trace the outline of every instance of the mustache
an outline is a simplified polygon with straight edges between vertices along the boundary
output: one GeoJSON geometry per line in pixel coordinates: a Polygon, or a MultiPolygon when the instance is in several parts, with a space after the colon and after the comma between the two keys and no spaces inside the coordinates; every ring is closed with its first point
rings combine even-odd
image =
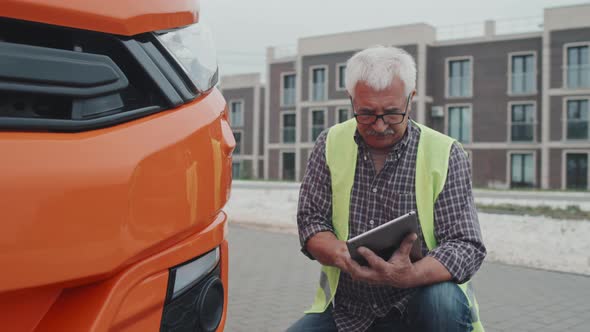
{"type": "Polygon", "coordinates": [[[395,131],[391,128],[389,128],[382,132],[381,132],[371,129],[366,132],[368,136],[379,136],[377,137],[393,135],[395,134],[395,131]]]}

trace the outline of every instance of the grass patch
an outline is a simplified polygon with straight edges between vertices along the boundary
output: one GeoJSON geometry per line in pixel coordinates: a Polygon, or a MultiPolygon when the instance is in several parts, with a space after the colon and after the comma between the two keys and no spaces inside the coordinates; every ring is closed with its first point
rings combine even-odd
{"type": "Polygon", "coordinates": [[[476,203],[478,211],[488,213],[490,213],[520,215],[543,216],[558,219],[589,220],[590,220],[590,211],[581,210],[578,205],[570,205],[565,208],[556,208],[544,205],[538,206],[523,206],[511,204],[499,204],[495,205],[477,204],[476,203]]]}

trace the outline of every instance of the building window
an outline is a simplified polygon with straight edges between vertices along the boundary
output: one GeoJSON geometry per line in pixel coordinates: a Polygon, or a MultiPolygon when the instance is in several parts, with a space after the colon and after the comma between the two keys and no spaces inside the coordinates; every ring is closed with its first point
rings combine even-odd
{"type": "Polygon", "coordinates": [[[320,134],[325,128],[325,111],[323,110],[312,110],[312,116],[311,137],[311,141],[315,141],[320,134]]]}
{"type": "Polygon", "coordinates": [[[567,50],[567,88],[586,88],[590,87],[590,62],[589,45],[582,46],[568,47],[567,50]]]}
{"type": "Polygon", "coordinates": [[[296,97],[295,90],[296,78],[295,74],[289,74],[283,76],[283,81],[282,104],[284,106],[294,106],[296,97]]]}
{"type": "Polygon", "coordinates": [[[236,131],[235,133],[234,131],[234,136],[236,143],[235,150],[234,148],[233,154],[240,155],[242,152],[242,132],[236,131]]]}
{"type": "Polygon", "coordinates": [[[531,153],[511,154],[511,179],[510,186],[514,188],[533,187],[534,183],[534,167],[533,154],[531,153]]]}
{"type": "Polygon", "coordinates": [[[230,122],[233,127],[239,127],[243,126],[243,102],[241,101],[234,101],[230,102],[230,122]]]}
{"type": "Polygon", "coordinates": [[[344,64],[341,64],[337,65],[337,87],[336,85],[337,90],[344,90],[345,88],[345,77],[346,65],[344,64]]]}
{"type": "Polygon", "coordinates": [[[535,67],[534,54],[528,54],[526,55],[515,55],[511,57],[511,93],[516,94],[528,94],[536,92],[535,67]]]}
{"type": "Polygon", "coordinates": [[[467,106],[458,106],[454,107],[449,107],[448,116],[448,135],[454,138],[462,143],[469,143],[471,138],[471,122],[472,124],[471,108],[467,106]]]}
{"type": "Polygon", "coordinates": [[[312,101],[322,101],[326,99],[326,68],[313,68],[312,71],[312,101]]]}
{"type": "Polygon", "coordinates": [[[296,115],[294,114],[283,114],[282,117],[282,137],[283,143],[295,143],[296,121],[296,115]]]}
{"type": "Polygon", "coordinates": [[[464,59],[462,60],[452,60],[448,62],[448,97],[469,97],[472,95],[471,88],[471,59],[464,59]]]}
{"type": "Polygon", "coordinates": [[[567,189],[584,189],[584,190],[588,188],[588,154],[584,153],[566,153],[566,179],[567,189]]]}
{"type": "Polygon", "coordinates": [[[350,117],[350,110],[346,108],[341,108],[339,109],[338,110],[338,115],[337,113],[338,119],[338,123],[341,123],[347,121],[350,117]]]}
{"type": "Polygon", "coordinates": [[[291,152],[286,152],[282,154],[282,179],[285,180],[294,181],[295,179],[295,153],[291,152]]]}
{"type": "Polygon", "coordinates": [[[529,142],[534,140],[534,115],[535,109],[533,104],[515,104],[511,106],[511,141],[529,142]]]}
{"type": "Polygon", "coordinates": [[[567,139],[589,139],[589,118],[588,99],[584,99],[580,100],[567,100],[567,139]]]}
{"type": "Polygon", "coordinates": [[[232,164],[232,178],[235,179],[240,179],[241,177],[241,163],[238,161],[233,161],[232,164]]]}

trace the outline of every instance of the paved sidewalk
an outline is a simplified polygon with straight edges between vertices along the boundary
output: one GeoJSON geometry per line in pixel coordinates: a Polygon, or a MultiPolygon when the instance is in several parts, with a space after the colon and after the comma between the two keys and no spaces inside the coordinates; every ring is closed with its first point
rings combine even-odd
{"type": "MultiPolygon", "coordinates": [[[[312,301],[319,275],[319,265],[303,256],[299,251],[298,236],[231,225],[229,234],[230,246],[229,314],[225,332],[270,332],[283,331],[300,316],[312,301]]],[[[590,331],[590,277],[543,271],[491,263],[485,263],[474,279],[474,285],[480,306],[480,313],[487,332],[504,331],[590,331]]]]}

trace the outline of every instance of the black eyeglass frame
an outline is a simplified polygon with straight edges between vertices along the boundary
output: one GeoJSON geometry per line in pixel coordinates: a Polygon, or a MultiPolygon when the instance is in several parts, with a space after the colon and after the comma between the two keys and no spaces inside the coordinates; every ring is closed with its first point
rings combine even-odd
{"type": "Polygon", "coordinates": [[[407,98],[405,108],[403,113],[392,112],[388,112],[380,115],[372,114],[358,114],[354,109],[354,105],[352,97],[350,98],[352,107],[353,109],[353,115],[358,123],[367,125],[371,125],[377,122],[378,119],[381,119],[385,124],[392,125],[399,124],[403,122],[407,113],[407,111],[410,99],[411,99],[412,93],[410,93],[407,98]],[[387,116],[388,115],[402,115],[402,119],[398,122],[392,122],[392,123],[385,120],[385,116],[387,116]],[[358,117],[359,116],[371,116],[375,119],[372,122],[368,123],[359,122],[358,117]]]}

